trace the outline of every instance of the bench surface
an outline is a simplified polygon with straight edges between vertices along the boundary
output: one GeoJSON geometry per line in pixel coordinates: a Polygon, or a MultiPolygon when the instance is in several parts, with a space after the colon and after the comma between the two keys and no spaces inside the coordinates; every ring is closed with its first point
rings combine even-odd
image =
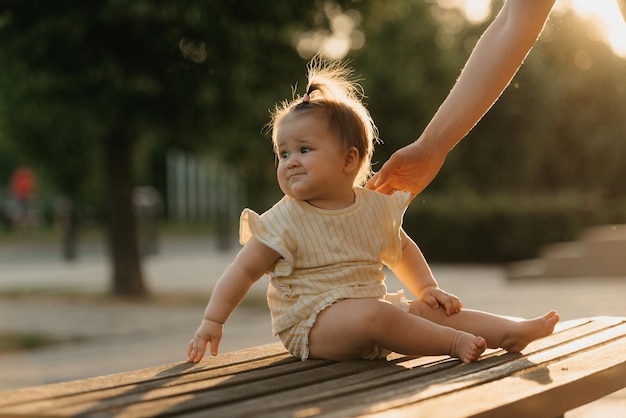
{"type": "Polygon", "coordinates": [[[22,389],[0,393],[0,415],[23,416],[41,415],[56,416],[110,416],[123,417],[167,415],[207,417],[306,417],[310,416],[447,417],[553,417],[626,387],[626,318],[601,317],[565,322],[553,335],[533,342],[521,353],[506,353],[500,350],[488,350],[478,362],[466,365],[446,356],[409,357],[392,354],[385,360],[363,360],[338,363],[318,360],[298,361],[291,356],[277,343],[206,358],[199,364],[179,363],[105,376],[22,389]]]}

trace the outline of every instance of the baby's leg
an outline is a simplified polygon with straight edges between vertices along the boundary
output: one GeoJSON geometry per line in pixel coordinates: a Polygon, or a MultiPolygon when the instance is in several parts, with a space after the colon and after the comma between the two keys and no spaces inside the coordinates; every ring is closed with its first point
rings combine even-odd
{"type": "Polygon", "coordinates": [[[406,355],[449,355],[460,358],[465,363],[476,361],[487,347],[484,339],[446,326],[442,326],[415,315],[411,315],[386,302],[372,299],[347,299],[334,304],[320,313],[309,335],[309,349],[311,357],[338,360],[345,360],[359,358],[366,353],[375,345],[406,355]]]}
{"type": "Polygon", "coordinates": [[[549,312],[543,316],[528,320],[517,321],[489,313],[464,309],[457,313],[447,316],[443,308],[433,309],[423,302],[415,301],[410,304],[410,312],[416,315],[439,324],[484,337],[489,348],[502,348],[508,351],[518,352],[522,350],[531,342],[537,339],[551,334],[556,324],[559,320],[559,315],[554,311],[549,312]]]}

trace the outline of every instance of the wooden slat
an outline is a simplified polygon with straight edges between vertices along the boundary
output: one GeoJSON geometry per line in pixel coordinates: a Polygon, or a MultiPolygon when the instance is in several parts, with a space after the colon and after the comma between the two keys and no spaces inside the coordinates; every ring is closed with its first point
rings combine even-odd
{"type": "MultiPolygon", "coordinates": [[[[414,370],[424,376],[437,370],[441,371],[450,367],[450,358],[443,357],[426,357],[411,359],[402,358],[394,362],[388,362],[384,360],[373,361],[383,365],[383,367],[370,370],[365,370],[354,373],[340,373],[333,379],[283,391],[275,391],[261,398],[252,399],[210,410],[212,416],[249,417],[252,413],[256,417],[268,415],[274,417],[284,413],[290,416],[294,408],[302,405],[313,404],[325,399],[339,397],[350,397],[355,393],[366,388],[380,388],[381,383],[388,379],[393,380],[406,378],[402,373],[408,370],[414,370]]],[[[207,411],[203,408],[194,413],[185,414],[189,417],[200,417],[207,411]]],[[[361,364],[369,361],[356,361],[344,363],[361,364]]]]}
{"type": "MultiPolygon", "coordinates": [[[[173,414],[182,414],[190,410],[198,410],[197,416],[205,416],[209,410],[211,416],[258,416],[270,407],[269,417],[281,413],[289,414],[287,406],[295,401],[298,405],[308,398],[304,394],[325,393],[333,398],[339,395],[335,393],[328,394],[330,388],[337,390],[348,387],[352,393],[364,390],[363,382],[372,382],[375,388],[383,387],[390,382],[380,381],[383,370],[395,374],[400,371],[390,367],[388,362],[357,361],[337,364],[319,369],[314,369],[298,374],[294,369],[289,376],[278,381],[270,380],[239,388],[216,387],[205,382],[192,388],[187,386],[178,396],[158,397],[140,404],[130,405],[116,412],[117,416],[137,416],[150,415],[166,411],[173,414]],[[356,373],[358,383],[348,386],[345,380],[356,373]],[[196,396],[189,396],[190,392],[195,392],[196,396]],[[363,373],[371,369],[369,373],[363,373]]],[[[412,375],[400,377],[400,381],[444,370],[450,367],[459,365],[458,360],[450,360],[447,356],[440,358],[427,357],[413,360],[414,364],[407,367],[413,368],[412,375]],[[445,358],[448,362],[442,367],[418,367],[431,363],[441,362],[445,358]]],[[[573,338],[581,332],[581,330],[559,333],[558,338],[566,340],[573,338]]],[[[598,324],[587,323],[588,332],[598,329],[598,324]]],[[[486,368],[490,367],[489,363],[481,362],[481,367],[486,368]]],[[[318,402],[320,396],[316,396],[311,402],[318,402]]]]}
{"type": "Polygon", "coordinates": [[[208,386],[215,386],[219,385],[223,387],[240,386],[259,380],[279,377],[298,369],[305,370],[314,367],[314,363],[308,364],[297,361],[287,354],[277,356],[252,360],[246,363],[227,364],[217,367],[194,369],[186,369],[187,373],[172,374],[168,373],[168,377],[144,381],[132,384],[114,385],[90,391],[73,393],[55,397],[48,397],[8,406],[0,411],[8,411],[14,413],[32,413],[43,410],[54,412],[54,414],[66,416],[75,414],[85,410],[93,410],[98,406],[108,408],[130,404],[160,396],[167,397],[186,392],[195,385],[208,386]]]}
{"type": "Polygon", "coordinates": [[[626,386],[626,362],[624,358],[626,351],[626,336],[618,340],[572,356],[567,356],[556,361],[536,364],[523,371],[495,381],[453,392],[446,396],[438,398],[432,398],[420,403],[416,403],[374,414],[362,416],[391,417],[409,416],[416,417],[431,417],[436,411],[437,417],[466,417],[497,418],[505,416],[509,418],[542,417],[548,418],[561,415],[570,410],[605,396],[626,386]]]}
{"type": "MultiPolygon", "coordinates": [[[[129,384],[117,385],[114,378],[108,387],[104,386],[97,390],[65,392],[62,396],[50,396],[36,400],[23,401],[4,408],[0,408],[0,412],[29,413],[44,410],[52,412],[57,415],[71,415],[87,410],[94,411],[97,404],[107,409],[117,405],[131,404],[158,396],[168,397],[174,395],[178,392],[187,390],[194,385],[220,386],[225,388],[236,385],[241,386],[253,381],[279,377],[297,370],[304,370],[315,367],[315,363],[306,363],[298,361],[282,350],[278,354],[273,350],[277,347],[268,346],[260,349],[258,358],[244,362],[236,362],[230,366],[227,359],[222,359],[216,364],[194,366],[176,374],[168,372],[166,378],[161,377],[129,384]],[[268,352],[273,354],[266,357],[268,352]]],[[[239,355],[229,357],[238,359],[239,355]]]]}
{"type": "Polygon", "coordinates": [[[590,320],[572,321],[560,326],[561,331],[532,343],[520,355],[492,350],[478,362],[466,366],[446,356],[413,358],[395,355],[388,360],[343,362],[313,361],[301,362],[290,356],[279,343],[208,358],[197,364],[173,364],[114,375],[0,393],[0,415],[25,416],[44,413],[55,416],[73,416],[77,415],[126,417],[168,415],[184,416],[301,417],[317,415],[342,417],[369,414],[373,416],[469,416],[540,416],[537,411],[557,414],[626,386],[626,323],[621,318],[597,318],[590,320]],[[549,399],[550,409],[543,407],[549,399]]]}
{"type": "MultiPolygon", "coordinates": [[[[204,379],[165,388],[155,388],[149,392],[131,393],[121,394],[113,398],[104,399],[94,404],[90,411],[90,416],[108,416],[113,415],[117,417],[136,416],[150,416],[166,411],[171,414],[176,414],[181,410],[196,409],[199,403],[203,408],[214,408],[224,405],[229,405],[245,399],[254,399],[276,390],[287,390],[298,384],[307,384],[310,380],[301,381],[300,376],[315,376],[320,380],[333,377],[333,373],[340,372],[333,368],[329,368],[327,362],[310,361],[294,363],[282,366],[278,366],[265,370],[246,372],[223,377],[219,379],[204,379]],[[267,382],[273,382],[270,386],[267,382]]],[[[80,412],[85,409],[73,407],[53,411],[60,415],[70,415],[80,412]]]]}
{"type": "MultiPolygon", "coordinates": [[[[573,397],[560,400],[570,404],[559,407],[560,413],[541,408],[529,414],[524,408],[534,403],[533,397],[550,389],[554,378],[550,373],[550,366],[569,358],[573,364],[583,359],[581,364],[589,373],[580,377],[580,384],[585,385],[585,379],[603,371],[606,364],[594,361],[595,356],[612,356],[618,370],[626,366],[626,322],[595,333],[530,354],[525,350],[524,355],[509,363],[483,370],[466,377],[406,386],[387,391],[387,400],[380,398],[368,403],[363,401],[359,407],[351,409],[342,408],[325,412],[319,415],[338,417],[372,415],[383,417],[403,416],[428,417],[432,416],[445,417],[489,416],[498,417],[538,417],[543,416],[550,417],[558,415],[581,404],[574,396],[578,395],[578,389],[565,385],[560,388],[573,397]],[[514,402],[519,403],[517,408],[504,408],[491,416],[489,411],[514,402]],[[513,382],[526,382],[527,386],[511,384],[513,382]],[[533,372],[536,379],[532,380],[523,377],[533,377],[533,372]]],[[[606,387],[593,400],[617,390],[606,387]]],[[[608,375],[615,373],[614,369],[607,371],[608,375]]],[[[559,376],[570,376],[568,372],[559,376]]]]}
{"type": "Polygon", "coordinates": [[[202,362],[197,364],[189,363],[178,363],[170,364],[110,375],[33,387],[1,392],[0,401],[0,412],[3,407],[20,403],[28,403],[39,400],[60,398],[88,392],[92,392],[127,385],[134,385],[177,377],[181,375],[219,368],[239,364],[248,364],[257,360],[266,359],[284,359],[288,358],[297,363],[297,360],[290,356],[280,342],[261,346],[223,354],[217,357],[206,359],[202,362]]]}
{"type": "MultiPolygon", "coordinates": [[[[440,359],[432,364],[432,357],[420,359],[413,365],[409,365],[406,369],[389,367],[353,376],[357,381],[350,385],[345,380],[351,378],[340,375],[335,379],[325,380],[315,386],[306,375],[293,376],[302,384],[301,389],[285,390],[274,386],[272,393],[262,397],[256,396],[248,400],[242,399],[230,404],[225,404],[218,408],[213,408],[207,405],[207,397],[199,393],[196,398],[181,400],[169,399],[170,407],[167,411],[182,414],[187,407],[196,409],[197,413],[188,416],[204,416],[208,413],[213,416],[245,417],[250,416],[262,416],[275,417],[296,415],[307,409],[306,404],[307,398],[310,411],[318,411],[321,403],[331,404],[336,401],[341,407],[348,405],[361,405],[379,394],[383,400],[388,398],[389,389],[394,382],[403,387],[408,379],[417,379],[423,376],[422,381],[432,381],[440,372],[440,379],[445,381],[454,377],[449,369],[456,367],[455,373],[461,375],[475,369],[487,369],[494,366],[493,361],[508,362],[517,355],[509,355],[500,359],[479,362],[470,366],[458,367],[460,363],[456,360],[448,360],[444,362],[440,359]],[[393,373],[384,378],[381,375],[381,370],[393,369],[393,373]]],[[[573,329],[566,330],[555,335],[549,339],[540,340],[533,345],[535,351],[544,349],[553,345],[576,338],[582,333],[591,333],[603,328],[602,324],[586,322],[573,329]]],[[[151,411],[151,405],[144,405],[143,412],[151,411]]],[[[164,409],[156,408],[152,412],[164,409]]],[[[272,385],[272,381],[266,384],[272,385]]]]}
{"type": "MultiPolygon", "coordinates": [[[[256,406],[251,402],[233,405],[229,416],[248,416],[253,410],[255,416],[277,417],[304,414],[303,410],[320,411],[320,406],[345,408],[351,406],[359,407],[375,399],[385,401],[395,386],[405,387],[409,380],[411,385],[418,383],[426,387],[439,380],[446,381],[491,368],[497,365],[509,363],[518,357],[518,353],[505,355],[501,350],[498,355],[467,366],[462,366],[458,360],[448,359],[435,366],[428,363],[429,357],[397,364],[406,368],[395,371],[384,377],[378,370],[354,377],[359,380],[353,382],[346,379],[338,379],[324,384],[324,386],[310,387],[309,394],[287,392],[257,400],[256,406]]],[[[591,322],[576,323],[577,327],[564,330],[547,339],[539,340],[528,346],[527,350],[539,351],[576,338],[582,333],[593,333],[603,328],[602,324],[591,322]]]]}

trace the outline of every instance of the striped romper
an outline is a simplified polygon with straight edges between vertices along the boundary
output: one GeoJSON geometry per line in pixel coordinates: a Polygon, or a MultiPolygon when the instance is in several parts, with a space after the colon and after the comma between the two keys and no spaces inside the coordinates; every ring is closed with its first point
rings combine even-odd
{"type": "MultiPolygon", "coordinates": [[[[273,334],[278,335],[290,354],[303,360],[309,356],[308,335],[320,311],[338,301],[350,298],[369,298],[384,299],[387,294],[384,278],[383,264],[393,268],[401,258],[400,229],[404,212],[410,200],[410,193],[402,192],[386,195],[355,186],[355,204],[339,210],[328,210],[317,208],[305,202],[285,196],[270,209],[260,215],[249,209],[243,211],[240,224],[240,240],[243,245],[253,236],[264,244],[278,252],[281,256],[271,272],[267,296],[272,319],[273,334]]],[[[373,358],[385,356],[388,352],[381,349],[364,357],[373,358]]],[[[400,302],[395,304],[408,311],[406,299],[400,294],[400,302]]]]}

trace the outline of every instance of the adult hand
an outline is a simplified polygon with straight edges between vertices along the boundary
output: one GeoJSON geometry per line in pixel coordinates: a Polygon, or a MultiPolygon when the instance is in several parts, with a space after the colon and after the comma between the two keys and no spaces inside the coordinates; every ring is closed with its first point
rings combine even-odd
{"type": "Polygon", "coordinates": [[[445,161],[446,153],[436,149],[428,147],[418,140],[407,146],[395,152],[376,174],[369,180],[365,187],[369,189],[384,193],[389,194],[396,190],[408,191],[411,192],[413,197],[420,193],[433,179],[437,174],[445,161]]]}

